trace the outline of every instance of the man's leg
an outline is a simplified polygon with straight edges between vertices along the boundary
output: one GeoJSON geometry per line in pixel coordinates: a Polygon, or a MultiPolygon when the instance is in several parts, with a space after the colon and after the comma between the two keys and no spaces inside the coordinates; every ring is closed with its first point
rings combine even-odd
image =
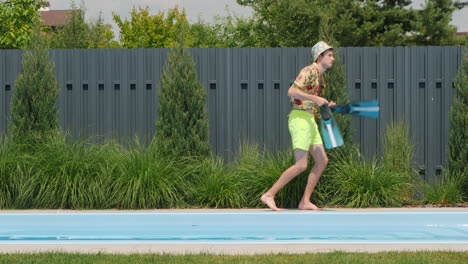
{"type": "Polygon", "coordinates": [[[325,151],[324,147],[320,144],[321,145],[312,145],[309,150],[314,160],[314,166],[311,171],[308,177],[308,181],[305,190],[304,194],[299,204],[298,208],[301,210],[316,210],[320,209],[310,201],[311,196],[320,177],[328,162],[328,158],[325,151]]]}
{"type": "Polygon", "coordinates": [[[279,211],[280,209],[276,205],[274,198],[281,188],[283,187],[298,175],[307,169],[308,161],[308,155],[307,151],[299,149],[294,150],[295,160],[295,164],[290,167],[286,170],[285,170],[277,181],[266,193],[262,195],[261,200],[264,203],[274,211],[279,211]]]}

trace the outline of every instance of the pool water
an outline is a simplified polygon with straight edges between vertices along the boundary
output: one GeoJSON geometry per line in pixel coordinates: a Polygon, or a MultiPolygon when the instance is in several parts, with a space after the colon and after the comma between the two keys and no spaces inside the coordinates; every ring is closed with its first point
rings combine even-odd
{"type": "Polygon", "coordinates": [[[310,212],[295,211],[291,212],[217,212],[195,213],[191,212],[161,213],[0,213],[0,244],[72,244],[168,243],[267,244],[364,243],[468,243],[468,212],[310,212]]]}

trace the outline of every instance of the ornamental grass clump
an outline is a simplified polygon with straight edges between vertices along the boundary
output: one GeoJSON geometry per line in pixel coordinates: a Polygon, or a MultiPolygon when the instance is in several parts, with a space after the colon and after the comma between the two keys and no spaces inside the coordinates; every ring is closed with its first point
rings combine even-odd
{"type": "MultiPolygon", "coordinates": [[[[269,180],[269,185],[262,185],[263,189],[259,194],[258,202],[261,195],[267,191],[279,178],[284,171],[295,163],[294,156],[292,150],[288,148],[288,150],[279,151],[275,153],[269,152],[265,153],[265,157],[264,166],[265,170],[260,174],[264,180],[269,180]]],[[[312,167],[313,162],[311,157],[309,157],[309,165],[307,169],[293,179],[277,193],[275,200],[278,206],[285,208],[297,208],[302,197],[306,186],[308,175],[312,167]]]]}
{"type": "Polygon", "coordinates": [[[414,176],[415,172],[413,164],[413,147],[410,141],[407,125],[401,121],[393,122],[387,126],[383,140],[383,154],[382,158],[374,157],[370,161],[363,157],[355,146],[353,151],[344,151],[335,155],[330,163],[326,173],[328,194],[335,189],[335,194],[331,201],[332,205],[348,207],[376,207],[399,206],[412,199],[413,192],[416,191],[411,187],[416,186],[417,182],[414,176]]]}
{"type": "Polygon", "coordinates": [[[113,174],[106,176],[112,180],[108,194],[109,207],[124,209],[140,209],[163,208],[178,208],[186,206],[186,199],[192,192],[192,187],[186,179],[186,174],[182,173],[180,165],[176,160],[170,159],[155,152],[140,146],[135,146],[129,149],[121,149],[116,159],[114,168],[108,172],[113,174]]]}
{"type": "Polygon", "coordinates": [[[468,197],[468,135],[467,131],[468,125],[468,53],[465,47],[465,54],[460,68],[457,74],[454,84],[456,89],[456,93],[449,113],[449,117],[450,126],[449,131],[448,148],[447,167],[442,179],[432,185],[426,184],[424,187],[424,194],[423,203],[438,204],[446,204],[457,203],[467,201],[468,197]]]}
{"type": "Polygon", "coordinates": [[[417,172],[414,165],[414,146],[410,140],[409,125],[403,120],[398,120],[387,124],[384,136],[382,142],[382,146],[383,152],[382,161],[385,167],[386,167],[391,171],[404,177],[404,182],[409,183],[408,189],[404,190],[406,194],[404,198],[405,202],[409,202],[414,198],[413,196],[422,183],[422,179],[416,178],[417,172]]]}
{"type": "Polygon", "coordinates": [[[406,192],[405,191],[410,185],[406,180],[406,175],[393,171],[379,160],[375,158],[369,161],[362,157],[356,148],[355,154],[346,156],[330,165],[330,171],[333,175],[333,184],[336,194],[331,203],[332,205],[348,207],[376,207],[399,206],[401,205],[406,192]]]}
{"type": "Polygon", "coordinates": [[[8,143],[6,139],[3,139],[0,143],[0,209],[11,208],[18,195],[21,183],[20,179],[23,173],[24,168],[21,164],[20,153],[12,146],[14,145],[8,143]]]}
{"type": "Polygon", "coordinates": [[[451,204],[463,202],[463,194],[460,188],[460,183],[459,179],[451,177],[445,177],[436,183],[432,185],[428,184],[425,184],[423,189],[424,195],[422,202],[426,204],[451,204]]]}
{"type": "MultiPolygon", "coordinates": [[[[264,207],[264,205],[260,200],[261,195],[267,191],[278,179],[285,170],[294,164],[294,157],[291,149],[273,152],[260,148],[258,144],[251,144],[243,143],[239,149],[238,155],[231,165],[238,178],[242,179],[242,190],[245,194],[247,198],[247,202],[246,206],[253,207],[264,207]]],[[[282,189],[278,193],[275,198],[276,204],[280,207],[293,208],[297,208],[304,191],[309,171],[307,170],[295,178],[282,189]]],[[[309,167],[313,166],[309,163],[309,167]]]]}
{"type": "Polygon", "coordinates": [[[105,172],[114,162],[113,156],[117,153],[118,144],[107,144],[101,145],[89,143],[85,141],[78,141],[71,143],[65,142],[64,137],[59,137],[46,143],[34,146],[31,151],[22,153],[21,157],[24,163],[23,176],[16,200],[13,205],[16,208],[48,208],[79,209],[97,209],[107,208],[106,203],[109,192],[108,187],[111,181],[105,172]]]}
{"type": "Polygon", "coordinates": [[[242,183],[243,179],[238,176],[233,170],[225,166],[223,159],[218,157],[206,158],[202,159],[193,157],[185,159],[186,163],[184,167],[184,172],[190,176],[191,182],[195,189],[191,205],[197,207],[230,208],[236,208],[245,207],[246,203],[246,199],[242,183]]]}
{"type": "Polygon", "coordinates": [[[233,161],[229,165],[237,178],[242,179],[242,186],[238,189],[243,192],[246,197],[246,206],[253,207],[261,206],[260,197],[263,191],[268,188],[278,175],[270,170],[269,173],[264,172],[269,169],[265,165],[265,159],[263,153],[258,144],[243,142],[240,145],[237,153],[233,161]]]}

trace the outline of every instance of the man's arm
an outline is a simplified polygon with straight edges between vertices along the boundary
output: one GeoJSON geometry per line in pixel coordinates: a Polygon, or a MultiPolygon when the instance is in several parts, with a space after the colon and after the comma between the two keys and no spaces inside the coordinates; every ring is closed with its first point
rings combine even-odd
{"type": "Polygon", "coordinates": [[[316,104],[320,106],[324,104],[329,104],[329,106],[332,106],[336,104],[334,102],[330,102],[324,98],[319,96],[314,95],[303,92],[299,89],[292,86],[288,89],[288,96],[296,99],[303,100],[307,100],[312,101],[316,104]]]}

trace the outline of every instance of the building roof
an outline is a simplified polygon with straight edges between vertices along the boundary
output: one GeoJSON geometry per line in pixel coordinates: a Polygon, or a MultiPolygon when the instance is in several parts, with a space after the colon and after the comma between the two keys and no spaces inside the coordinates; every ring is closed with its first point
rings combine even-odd
{"type": "Polygon", "coordinates": [[[74,11],[75,12],[78,10],[51,10],[47,11],[39,11],[42,21],[42,26],[61,26],[66,25],[72,16],[74,11]]]}

